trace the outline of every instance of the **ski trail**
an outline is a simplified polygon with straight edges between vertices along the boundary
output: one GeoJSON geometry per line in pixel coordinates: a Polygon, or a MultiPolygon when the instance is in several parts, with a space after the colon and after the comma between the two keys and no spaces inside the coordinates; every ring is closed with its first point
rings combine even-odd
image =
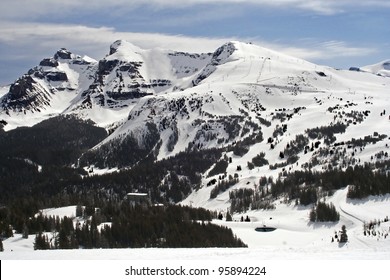
{"type": "Polygon", "coordinates": [[[365,221],[353,214],[343,208],[342,205],[345,202],[347,189],[340,191],[338,191],[336,196],[334,198],[334,203],[341,216],[347,220],[352,223],[353,227],[350,231],[354,233],[349,235],[349,242],[354,241],[356,241],[363,246],[367,248],[371,247],[368,243],[358,236],[356,235],[356,231],[358,231],[358,227],[363,225],[365,221]]]}
{"type": "Polygon", "coordinates": [[[250,62],[247,73],[243,76],[242,77],[242,78],[246,78],[251,74],[253,62],[252,58],[248,58],[250,59],[250,62]]]}

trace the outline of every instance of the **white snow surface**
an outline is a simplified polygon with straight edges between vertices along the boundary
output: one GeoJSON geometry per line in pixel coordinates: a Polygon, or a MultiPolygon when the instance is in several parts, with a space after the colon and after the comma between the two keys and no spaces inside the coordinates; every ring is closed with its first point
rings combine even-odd
{"type": "MultiPolygon", "coordinates": [[[[329,260],[355,260],[359,259],[370,260],[390,260],[390,236],[385,237],[390,231],[390,222],[382,222],[380,226],[376,228],[377,236],[363,236],[363,223],[383,219],[390,214],[390,195],[377,197],[372,197],[362,200],[350,200],[346,198],[347,188],[335,192],[326,202],[331,202],[335,205],[341,216],[340,221],[336,223],[310,223],[309,218],[310,206],[306,207],[285,204],[280,201],[274,210],[251,211],[233,216],[234,222],[214,220],[213,223],[231,228],[233,232],[247,244],[249,248],[226,248],[172,249],[149,248],[139,249],[92,249],[37,251],[33,250],[34,235],[30,235],[28,239],[23,239],[20,234],[3,241],[5,251],[0,254],[1,260],[42,259],[84,259],[95,260],[99,259],[122,260],[128,259],[137,260],[162,260],[173,259],[188,260],[192,259],[211,260],[231,259],[306,260],[320,259],[329,260]],[[348,237],[348,241],[345,245],[330,241],[335,234],[339,232],[342,225],[346,225],[348,237]],[[277,228],[272,232],[257,232],[254,228],[265,226],[277,228]],[[239,222],[241,215],[250,217],[251,222],[239,222]]],[[[56,209],[47,209],[43,211],[46,215],[74,216],[75,206],[56,209]]]]}

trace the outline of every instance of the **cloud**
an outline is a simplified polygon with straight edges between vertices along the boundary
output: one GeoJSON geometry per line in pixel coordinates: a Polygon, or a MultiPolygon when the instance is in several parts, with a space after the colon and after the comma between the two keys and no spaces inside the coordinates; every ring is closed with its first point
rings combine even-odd
{"type": "Polygon", "coordinates": [[[12,46],[12,48],[28,50],[27,55],[34,55],[34,51],[45,52],[52,53],[61,47],[65,47],[77,53],[86,54],[98,59],[104,56],[108,51],[110,44],[119,39],[126,40],[145,49],[159,48],[191,52],[212,52],[217,48],[228,41],[235,40],[248,41],[298,57],[310,60],[333,58],[342,56],[351,57],[365,56],[376,52],[375,48],[371,48],[355,46],[349,46],[346,42],[340,41],[331,41],[319,42],[314,39],[306,39],[298,40],[295,46],[278,43],[267,42],[254,38],[248,38],[226,37],[222,38],[212,37],[200,37],[151,33],[141,33],[116,31],[114,28],[102,27],[97,28],[80,25],[24,23],[15,24],[15,23],[0,22],[2,27],[0,30],[0,44],[5,45],[12,46]]]}
{"type": "Polygon", "coordinates": [[[337,58],[358,57],[362,57],[371,55],[379,51],[374,47],[352,46],[347,43],[343,41],[319,41],[315,39],[302,39],[297,42],[297,46],[303,46],[301,47],[288,47],[284,48],[279,46],[280,49],[287,53],[294,53],[298,57],[304,58],[308,60],[321,61],[337,58]]]}
{"type": "Polygon", "coordinates": [[[331,58],[343,56],[346,57],[354,57],[371,55],[377,51],[376,48],[360,47],[348,46],[345,42],[339,41],[329,41],[316,45],[321,49],[326,50],[327,57],[324,58],[331,58]]]}
{"type": "Polygon", "coordinates": [[[2,27],[0,30],[0,44],[12,46],[12,48],[22,48],[29,51],[38,50],[50,50],[52,52],[62,47],[71,48],[76,52],[85,52],[91,55],[95,55],[99,58],[108,52],[110,44],[119,39],[127,40],[134,44],[146,49],[160,47],[166,49],[178,50],[190,52],[209,52],[214,50],[222,44],[235,38],[216,38],[194,37],[153,33],[121,32],[109,27],[91,27],[80,25],[54,24],[30,23],[14,23],[0,22],[2,27]]]}
{"type": "Polygon", "coordinates": [[[387,0],[367,0],[363,1],[349,0],[252,0],[172,0],[168,1],[164,0],[151,0],[147,1],[141,0],[112,0],[108,1],[104,0],[90,0],[86,2],[78,0],[57,1],[47,0],[2,0],[0,3],[0,14],[2,19],[15,19],[42,20],[42,16],[53,15],[62,15],[81,14],[95,11],[105,9],[109,12],[116,11],[131,11],[141,7],[154,10],[165,9],[183,9],[195,6],[203,5],[207,6],[216,5],[231,5],[236,4],[240,6],[245,5],[264,7],[305,10],[319,14],[333,14],[347,11],[351,9],[378,8],[390,8],[390,2],[387,0]]]}
{"type": "Polygon", "coordinates": [[[159,48],[190,52],[212,52],[217,48],[226,42],[236,38],[218,38],[192,37],[180,35],[175,35],[152,33],[121,32],[109,27],[91,27],[80,25],[28,23],[0,22],[0,84],[8,84],[24,73],[30,68],[38,64],[41,59],[52,56],[59,49],[64,47],[77,54],[82,55],[87,55],[98,60],[104,57],[109,51],[109,46],[115,41],[119,39],[126,40],[145,49],[159,48]]]}

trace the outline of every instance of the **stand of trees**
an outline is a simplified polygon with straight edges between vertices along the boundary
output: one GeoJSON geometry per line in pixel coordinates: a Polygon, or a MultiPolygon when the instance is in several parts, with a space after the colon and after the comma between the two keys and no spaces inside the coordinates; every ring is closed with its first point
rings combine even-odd
{"type": "MultiPolygon", "coordinates": [[[[150,247],[167,247],[171,248],[186,247],[247,247],[244,243],[234,235],[231,229],[211,224],[210,221],[216,214],[206,210],[171,205],[166,207],[141,205],[133,206],[125,202],[119,205],[109,204],[98,213],[93,214],[92,218],[79,223],[74,228],[72,220],[66,217],[60,220],[56,219],[53,237],[49,238],[47,234],[43,234],[41,230],[35,236],[34,249],[38,250],[53,249],[94,248],[127,248],[150,247]],[[98,229],[99,224],[103,221],[110,223],[98,229]],[[113,214],[112,218],[107,219],[102,217],[108,217],[113,214]]],[[[43,222],[41,228],[46,227],[43,222]]],[[[54,218],[46,218],[50,220],[54,218]]]]}
{"type": "Polygon", "coordinates": [[[218,181],[217,185],[211,190],[210,195],[210,199],[216,198],[219,194],[225,191],[231,187],[238,183],[238,181],[239,181],[237,177],[233,178],[230,174],[228,179],[223,179],[218,181]]]}
{"type": "Polygon", "coordinates": [[[300,204],[307,205],[316,201],[314,191],[320,187],[323,193],[331,193],[335,190],[350,186],[347,194],[348,198],[363,198],[372,195],[382,195],[390,193],[390,177],[386,175],[386,167],[390,162],[386,162],[379,165],[372,166],[368,165],[361,166],[349,167],[345,170],[329,170],[321,172],[317,172],[309,170],[305,171],[298,171],[291,173],[284,172],[283,177],[278,179],[271,186],[272,197],[276,198],[282,195],[287,195],[290,200],[301,199],[300,204]],[[379,169],[374,173],[373,168],[379,169]],[[301,187],[305,185],[309,190],[301,187]],[[382,172],[382,167],[384,171],[382,172]]]}
{"type": "Polygon", "coordinates": [[[335,222],[339,221],[340,217],[340,216],[335,207],[332,203],[328,204],[324,202],[318,202],[316,206],[311,210],[310,215],[310,221],[313,222],[335,222]]]}
{"type": "Polygon", "coordinates": [[[229,192],[229,196],[231,204],[230,209],[231,213],[238,212],[245,212],[249,210],[265,209],[269,210],[270,209],[275,209],[275,205],[272,202],[268,194],[268,187],[262,186],[263,187],[252,189],[239,189],[229,192]]]}

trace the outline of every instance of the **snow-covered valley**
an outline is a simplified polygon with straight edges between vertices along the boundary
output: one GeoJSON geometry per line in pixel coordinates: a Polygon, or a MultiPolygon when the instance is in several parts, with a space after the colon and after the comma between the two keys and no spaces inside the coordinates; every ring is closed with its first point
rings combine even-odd
{"type": "MultiPolygon", "coordinates": [[[[311,260],[315,259],[332,260],[388,260],[390,256],[390,222],[383,222],[390,212],[390,196],[378,197],[372,197],[362,200],[350,200],[346,198],[346,189],[337,191],[329,200],[340,212],[341,217],[339,222],[313,223],[309,221],[309,215],[310,207],[304,207],[280,203],[275,210],[250,211],[246,213],[233,215],[233,222],[214,220],[213,223],[229,227],[240,238],[247,244],[249,248],[217,248],[173,249],[146,248],[140,249],[92,249],[35,251],[33,246],[35,235],[30,235],[28,239],[22,238],[21,234],[16,234],[3,242],[5,251],[0,254],[2,260],[43,259],[71,260],[78,259],[97,260],[101,259],[114,260],[158,260],[177,259],[184,260],[197,259],[201,260],[242,259],[285,260],[311,260]],[[338,243],[335,235],[340,235],[341,225],[346,225],[348,237],[348,242],[344,244],[338,243]],[[376,221],[383,221],[373,228],[370,234],[364,234],[363,224],[376,221]],[[266,226],[277,228],[272,232],[257,232],[254,228],[266,226]],[[242,215],[248,215],[251,221],[246,223],[240,221],[242,215]]],[[[44,211],[45,215],[66,216],[75,217],[75,206],[56,209],[51,209],[44,211]]]]}

